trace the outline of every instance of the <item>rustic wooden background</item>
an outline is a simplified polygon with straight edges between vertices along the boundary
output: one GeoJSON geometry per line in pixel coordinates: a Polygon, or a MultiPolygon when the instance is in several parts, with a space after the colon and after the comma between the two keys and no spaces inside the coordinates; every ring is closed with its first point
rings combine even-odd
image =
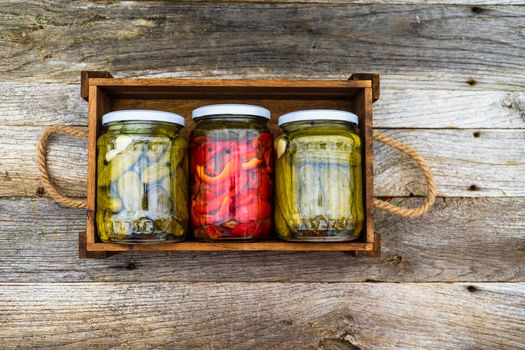
{"type": "MultiPolygon", "coordinates": [[[[81,1],[5,1],[0,1],[0,348],[95,348],[248,349],[525,349],[525,5],[524,0],[364,0],[187,2],[81,1]],[[84,226],[84,210],[61,208],[45,195],[39,181],[34,159],[35,146],[44,127],[58,123],[86,127],[87,105],[79,96],[79,70],[110,70],[116,77],[293,78],[345,79],[354,72],[381,73],[382,98],[374,107],[374,127],[416,148],[428,161],[436,177],[439,197],[433,210],[420,219],[402,219],[377,211],[377,230],[382,234],[383,254],[379,259],[354,258],[344,253],[194,253],[161,253],[123,254],[104,260],[80,260],[77,256],[77,236],[84,226]]],[[[411,161],[385,146],[375,145],[375,189],[378,196],[394,196],[407,205],[420,204],[425,185],[411,161]]],[[[84,195],[86,184],[86,141],[59,136],[51,143],[50,168],[59,185],[70,195],[84,195]]]]}

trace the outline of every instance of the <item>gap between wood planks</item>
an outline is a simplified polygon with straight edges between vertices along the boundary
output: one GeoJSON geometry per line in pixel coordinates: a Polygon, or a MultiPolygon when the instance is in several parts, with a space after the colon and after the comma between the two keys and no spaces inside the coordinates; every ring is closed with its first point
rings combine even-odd
{"type": "Polygon", "coordinates": [[[90,285],[94,284],[109,285],[127,285],[139,283],[144,284],[181,284],[204,285],[210,285],[255,284],[290,285],[299,285],[303,284],[312,285],[340,285],[344,284],[355,285],[370,285],[372,284],[385,285],[452,285],[465,286],[466,291],[474,293],[482,290],[475,288],[487,284],[525,285],[523,281],[487,280],[479,281],[424,281],[401,281],[397,282],[387,281],[302,281],[284,281],[260,280],[256,281],[250,280],[236,280],[232,281],[216,280],[197,281],[193,280],[161,280],[157,281],[153,280],[142,281],[130,280],[124,280],[122,281],[57,281],[35,282],[0,282],[0,286],[50,285],[90,285]]]}

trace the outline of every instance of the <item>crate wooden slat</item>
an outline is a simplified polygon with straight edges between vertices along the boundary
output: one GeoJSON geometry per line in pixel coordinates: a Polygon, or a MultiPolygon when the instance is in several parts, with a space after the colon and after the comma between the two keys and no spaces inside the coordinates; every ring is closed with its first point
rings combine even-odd
{"type": "Polygon", "coordinates": [[[144,251],[162,251],[166,250],[191,251],[212,251],[221,250],[244,251],[308,251],[312,250],[319,251],[332,251],[330,250],[345,251],[351,250],[358,251],[370,251],[373,247],[373,243],[312,243],[290,242],[279,241],[275,240],[271,241],[249,242],[221,242],[209,243],[190,240],[177,243],[142,245],[124,245],[105,243],[88,243],[86,248],[90,251],[99,252],[144,251]]]}
{"type": "Polygon", "coordinates": [[[88,121],[88,159],[87,218],[86,231],[79,234],[79,256],[84,257],[101,258],[125,251],[287,251],[344,251],[359,256],[378,256],[380,252],[380,239],[378,234],[374,232],[373,213],[373,192],[372,103],[379,98],[379,75],[365,73],[355,74],[348,80],[203,80],[159,78],[150,79],[114,78],[107,72],[94,72],[90,71],[81,73],[81,96],[89,102],[88,121]],[[96,142],[101,130],[100,124],[102,115],[112,110],[133,109],[152,109],[176,112],[186,118],[187,124],[183,132],[188,134],[194,126],[190,113],[196,107],[214,103],[248,103],[255,104],[268,108],[273,114],[268,126],[275,135],[278,131],[276,121],[279,116],[288,112],[301,109],[338,109],[351,111],[359,116],[359,132],[362,140],[363,198],[365,213],[365,223],[359,239],[353,242],[327,243],[286,242],[275,238],[267,241],[255,242],[226,242],[208,243],[195,241],[191,234],[185,242],[154,245],[121,245],[101,242],[96,232],[95,218],[96,206],[96,142]]]}

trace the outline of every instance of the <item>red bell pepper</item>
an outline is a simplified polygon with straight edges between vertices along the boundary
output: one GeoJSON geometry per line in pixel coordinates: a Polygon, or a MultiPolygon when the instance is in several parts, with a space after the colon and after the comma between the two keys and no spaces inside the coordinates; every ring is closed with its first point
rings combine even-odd
{"type": "Polygon", "coordinates": [[[245,205],[235,208],[235,220],[239,222],[243,222],[253,220],[258,220],[270,217],[272,213],[272,208],[268,202],[255,198],[245,205]]]}
{"type": "Polygon", "coordinates": [[[271,198],[272,194],[273,185],[268,175],[264,173],[262,173],[260,177],[259,184],[257,189],[257,193],[260,199],[264,200],[269,202],[271,198]]]}
{"type": "Polygon", "coordinates": [[[208,236],[213,239],[216,239],[221,237],[222,236],[222,232],[220,231],[216,225],[210,225],[206,227],[205,231],[208,236]]]}
{"type": "Polygon", "coordinates": [[[214,213],[221,208],[226,196],[231,195],[228,193],[225,194],[207,197],[203,194],[196,199],[192,201],[192,210],[195,210],[198,214],[205,215],[209,215],[214,213]]]}
{"type": "Polygon", "coordinates": [[[241,164],[242,169],[245,170],[251,170],[255,168],[261,164],[262,162],[262,160],[255,158],[241,164]]]}
{"type": "Polygon", "coordinates": [[[272,220],[269,218],[262,220],[253,220],[242,223],[240,223],[233,228],[231,232],[233,236],[244,237],[248,236],[256,238],[264,238],[268,236],[271,231],[272,227],[272,220]]]}
{"type": "Polygon", "coordinates": [[[271,148],[273,142],[271,134],[268,132],[262,132],[264,133],[260,133],[256,139],[254,140],[253,144],[255,148],[261,146],[265,148],[271,148]]]}
{"type": "Polygon", "coordinates": [[[229,178],[231,174],[235,168],[235,163],[232,159],[226,163],[226,164],[222,170],[221,173],[216,176],[209,176],[205,170],[205,166],[196,165],[196,173],[199,178],[204,182],[208,184],[213,184],[221,182],[229,178]]]}
{"type": "Polygon", "coordinates": [[[260,235],[261,226],[260,222],[258,222],[254,220],[251,220],[246,222],[240,223],[233,228],[231,232],[233,236],[244,237],[248,236],[252,236],[256,237],[260,235]]]}
{"type": "Polygon", "coordinates": [[[272,185],[269,175],[271,171],[272,141],[270,132],[260,133],[257,138],[249,137],[243,138],[237,141],[217,141],[203,137],[198,137],[197,142],[192,142],[192,156],[191,169],[193,173],[194,184],[192,188],[192,219],[196,228],[195,232],[196,237],[203,236],[213,239],[225,236],[254,237],[261,235],[267,235],[271,227],[271,213],[272,209],[270,204],[272,185]]]}
{"type": "Polygon", "coordinates": [[[244,189],[246,190],[240,192],[236,192],[234,203],[235,207],[238,208],[242,206],[246,205],[258,197],[257,189],[244,189]]]}
{"type": "Polygon", "coordinates": [[[232,201],[229,195],[223,198],[220,208],[213,214],[209,215],[199,214],[196,210],[192,210],[192,216],[193,222],[195,226],[208,225],[222,221],[228,218],[230,214],[230,205],[232,201]]]}

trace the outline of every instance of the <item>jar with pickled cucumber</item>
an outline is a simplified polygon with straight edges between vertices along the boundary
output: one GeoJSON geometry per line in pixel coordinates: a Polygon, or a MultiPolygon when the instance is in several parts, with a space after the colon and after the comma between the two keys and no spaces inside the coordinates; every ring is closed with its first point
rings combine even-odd
{"type": "Polygon", "coordinates": [[[364,217],[363,206],[361,155],[361,141],[356,131],[358,120],[357,116],[346,111],[330,110],[306,110],[289,113],[280,117],[278,123],[284,132],[274,142],[276,157],[275,165],[276,199],[274,219],[277,232],[280,238],[289,241],[333,242],[356,240],[362,230],[364,217]]]}
{"type": "Polygon", "coordinates": [[[191,196],[191,214],[195,238],[202,241],[212,241],[253,240],[266,238],[272,229],[272,206],[273,138],[266,126],[271,111],[258,106],[233,104],[219,104],[200,107],[193,111],[192,115],[196,125],[190,139],[190,171],[192,183],[191,196]]]}
{"type": "Polygon", "coordinates": [[[102,119],[103,131],[97,142],[97,192],[96,223],[100,241],[124,244],[150,244],[182,241],[185,237],[187,225],[189,219],[187,139],[180,133],[184,125],[184,118],[176,114],[166,112],[149,110],[125,110],[106,113],[102,119]]]}

